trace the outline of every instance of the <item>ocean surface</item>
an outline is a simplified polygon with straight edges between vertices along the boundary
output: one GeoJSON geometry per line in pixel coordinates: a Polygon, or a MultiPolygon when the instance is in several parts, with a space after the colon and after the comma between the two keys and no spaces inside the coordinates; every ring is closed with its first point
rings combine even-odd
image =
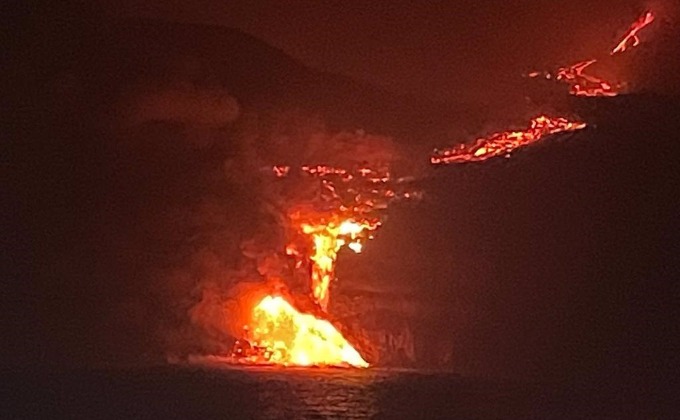
{"type": "Polygon", "coordinates": [[[186,418],[204,419],[211,418],[290,419],[301,418],[421,418],[425,419],[518,418],[560,419],[565,418],[672,418],[674,411],[671,401],[654,391],[635,386],[615,388],[594,382],[579,384],[563,384],[513,383],[466,378],[454,374],[410,370],[289,368],[261,367],[238,368],[215,365],[170,365],[150,368],[52,371],[36,370],[6,371],[2,373],[1,418],[71,418],[98,419],[159,418],[163,419],[186,418]]]}

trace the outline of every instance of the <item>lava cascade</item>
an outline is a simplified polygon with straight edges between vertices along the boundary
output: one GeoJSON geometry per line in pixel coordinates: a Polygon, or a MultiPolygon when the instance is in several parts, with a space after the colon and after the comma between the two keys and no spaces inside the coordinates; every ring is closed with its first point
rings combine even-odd
{"type": "Polygon", "coordinates": [[[361,252],[367,241],[373,238],[374,232],[381,226],[385,210],[390,201],[418,196],[416,192],[405,189],[403,179],[393,179],[387,165],[371,166],[364,164],[349,169],[328,165],[304,165],[298,170],[292,170],[290,166],[278,165],[272,168],[273,174],[283,181],[294,173],[318,182],[318,194],[313,202],[293,206],[288,210],[289,240],[284,253],[294,259],[296,269],[308,275],[310,298],[319,310],[317,314],[300,312],[289,300],[280,295],[268,294],[252,310],[251,322],[243,328],[247,337],[238,341],[233,350],[233,356],[248,363],[260,363],[308,366],[343,366],[368,367],[367,363],[359,353],[325,317],[329,307],[331,282],[335,279],[335,270],[339,251],[345,247],[356,253],[361,252]]]}

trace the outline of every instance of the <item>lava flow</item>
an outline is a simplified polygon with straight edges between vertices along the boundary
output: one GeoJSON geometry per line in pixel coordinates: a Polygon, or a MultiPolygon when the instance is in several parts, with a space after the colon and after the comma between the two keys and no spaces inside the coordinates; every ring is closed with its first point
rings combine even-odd
{"type": "Polygon", "coordinates": [[[410,198],[414,193],[397,191],[398,180],[394,182],[388,169],[384,167],[373,169],[364,165],[350,170],[322,165],[301,167],[304,174],[320,179],[320,204],[316,206],[296,206],[288,213],[293,230],[290,242],[286,248],[286,254],[296,257],[296,264],[299,268],[309,261],[311,274],[311,293],[313,299],[323,311],[327,311],[329,302],[329,287],[335,276],[335,268],[339,249],[345,246],[356,253],[360,253],[367,241],[373,238],[373,232],[381,226],[382,213],[390,201],[400,198],[410,198]]]}
{"type": "MultiPolygon", "coordinates": [[[[514,150],[533,143],[548,135],[569,131],[574,131],[584,128],[587,124],[577,121],[571,121],[565,118],[542,115],[532,119],[528,128],[520,131],[505,131],[493,134],[476,140],[470,144],[464,144],[443,150],[435,150],[430,158],[431,164],[443,164],[481,161],[498,156],[509,156],[514,150]]],[[[585,72],[596,63],[598,59],[589,59],[567,66],[559,68],[554,74],[547,72],[531,72],[528,76],[534,78],[541,76],[547,79],[553,79],[570,85],[569,93],[576,96],[616,96],[619,92],[621,85],[611,83],[585,72]]],[[[654,21],[654,14],[648,11],[633,23],[618,44],[610,51],[611,55],[621,53],[632,47],[638,46],[640,42],[638,32],[654,21]]]]}
{"type": "Polygon", "coordinates": [[[641,40],[637,37],[638,32],[654,21],[655,17],[651,11],[647,11],[634,22],[630,27],[627,32],[618,44],[610,52],[611,55],[626,51],[631,40],[632,40],[632,47],[638,46],[641,40]]]}
{"type": "Polygon", "coordinates": [[[464,144],[443,150],[435,150],[430,158],[431,164],[442,164],[459,163],[483,161],[493,157],[502,156],[507,156],[516,149],[532,144],[544,137],[553,134],[583,129],[587,125],[579,121],[571,121],[565,118],[541,115],[532,119],[528,128],[517,131],[505,131],[492,134],[486,137],[479,138],[470,144],[464,144]]]}
{"type": "MultiPolygon", "coordinates": [[[[389,153],[378,153],[371,142],[357,142],[355,138],[344,138],[351,151],[337,158],[345,164],[336,166],[327,164],[298,166],[280,165],[269,167],[277,180],[277,188],[287,192],[279,195],[286,198],[278,202],[286,227],[286,244],[281,253],[292,259],[288,276],[295,287],[282,286],[286,293],[270,292],[249,307],[249,319],[243,330],[245,335],[234,345],[232,356],[236,361],[245,363],[305,366],[339,366],[368,367],[368,363],[329,320],[330,296],[339,254],[344,247],[359,253],[382,224],[388,203],[394,200],[413,197],[416,193],[406,190],[401,179],[393,179],[389,169],[389,153]],[[370,162],[357,162],[356,156],[366,157],[370,162]]],[[[432,165],[483,161],[498,156],[508,156],[516,150],[553,134],[577,131],[587,126],[584,122],[555,116],[540,115],[531,119],[528,128],[498,132],[466,144],[434,152],[429,158],[432,165]]],[[[597,60],[591,59],[558,69],[555,74],[544,73],[545,78],[568,83],[571,94],[591,96],[615,96],[620,86],[585,73],[597,60]]],[[[638,33],[654,20],[654,14],[647,12],[631,26],[623,38],[611,51],[612,56],[640,44],[638,33]]],[[[317,157],[330,155],[325,148],[317,157]]],[[[529,77],[537,77],[542,73],[534,72],[529,77]]]]}
{"type": "MultiPolygon", "coordinates": [[[[358,352],[329,321],[318,316],[328,312],[331,282],[335,279],[335,269],[340,248],[346,247],[357,253],[361,252],[366,241],[373,238],[373,232],[381,226],[381,212],[391,200],[410,197],[412,193],[396,191],[400,180],[393,181],[387,168],[372,169],[365,165],[347,169],[325,165],[304,166],[299,169],[304,178],[318,183],[318,194],[309,202],[291,207],[288,212],[289,226],[289,241],[284,253],[295,260],[295,271],[308,278],[311,300],[318,309],[317,315],[302,312],[281,296],[273,294],[265,296],[252,310],[251,321],[244,329],[245,337],[237,342],[231,355],[241,362],[305,366],[341,366],[368,367],[367,363],[358,352]]],[[[290,166],[273,166],[274,175],[279,178],[287,178],[291,171],[290,166]]]]}
{"type": "Polygon", "coordinates": [[[250,336],[237,342],[233,351],[235,357],[242,357],[249,363],[265,363],[285,365],[307,366],[314,365],[369,367],[367,363],[356,350],[329,321],[318,318],[310,314],[301,313],[281,296],[266,296],[253,309],[253,320],[249,328],[250,336]]]}
{"type": "MultiPolygon", "coordinates": [[[[533,72],[528,75],[533,78],[541,76],[547,79],[553,79],[569,85],[569,93],[576,96],[616,96],[621,89],[621,84],[609,82],[601,78],[584,72],[590,67],[598,62],[598,59],[594,59],[584,60],[568,66],[560,67],[555,74],[548,72],[533,72]]],[[[629,28],[624,36],[610,52],[612,56],[626,51],[631,47],[636,47],[641,43],[638,34],[641,30],[653,22],[655,17],[651,11],[647,11],[636,20],[629,28]]]]}
{"type": "Polygon", "coordinates": [[[570,86],[569,93],[576,96],[617,96],[619,88],[602,79],[584,72],[588,67],[596,63],[597,59],[592,59],[585,61],[579,62],[570,66],[559,68],[556,75],[556,80],[564,82],[570,86]]]}
{"type": "MultiPolygon", "coordinates": [[[[301,224],[302,232],[313,239],[313,253],[309,258],[312,262],[311,285],[313,298],[323,311],[327,311],[329,300],[329,285],[334,276],[337,253],[344,244],[355,253],[360,253],[363,247],[362,242],[368,237],[366,232],[377,229],[379,222],[366,220],[357,221],[346,219],[341,221],[335,220],[301,224]]],[[[286,251],[292,255],[296,252],[290,246],[286,251]]]]}

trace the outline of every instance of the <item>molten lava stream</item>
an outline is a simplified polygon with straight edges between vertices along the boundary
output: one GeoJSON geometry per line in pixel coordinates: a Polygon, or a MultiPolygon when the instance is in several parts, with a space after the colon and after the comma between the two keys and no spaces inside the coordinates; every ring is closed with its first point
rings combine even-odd
{"type": "MultiPolygon", "coordinates": [[[[232,361],[254,364],[273,364],[285,366],[311,366],[368,367],[369,365],[358,352],[329,321],[323,318],[328,310],[331,283],[335,278],[338,253],[344,246],[359,254],[381,224],[380,214],[391,200],[418,196],[405,191],[399,180],[392,181],[388,167],[381,163],[371,168],[366,161],[346,169],[327,165],[303,165],[300,171],[312,186],[321,187],[315,201],[303,202],[288,208],[288,241],[284,254],[295,259],[294,274],[298,277],[308,276],[311,304],[315,305],[314,313],[303,313],[282,296],[273,294],[247,304],[252,305],[243,338],[237,341],[232,351],[232,361]]],[[[275,165],[272,170],[277,178],[287,178],[293,169],[287,165],[275,165]]]]}
{"type": "Polygon", "coordinates": [[[577,121],[571,121],[565,118],[541,115],[532,119],[528,128],[517,131],[506,131],[495,133],[489,136],[477,139],[471,144],[458,146],[443,150],[435,150],[430,159],[432,164],[444,164],[483,161],[496,156],[507,156],[516,149],[532,144],[549,135],[558,133],[578,130],[587,127],[585,123],[577,121]]]}
{"type": "Polygon", "coordinates": [[[329,291],[330,282],[334,279],[338,251],[345,245],[356,253],[360,253],[363,246],[361,240],[365,240],[367,232],[374,230],[379,226],[379,222],[369,222],[368,220],[356,221],[348,219],[342,221],[336,220],[326,223],[302,223],[301,228],[302,233],[311,237],[313,242],[313,253],[307,257],[312,262],[311,285],[313,298],[323,311],[327,311],[330,296],[329,291]]]}
{"type": "Polygon", "coordinates": [[[655,17],[651,11],[647,11],[634,22],[632,24],[620,42],[611,50],[610,54],[612,55],[626,51],[631,40],[632,40],[632,47],[635,47],[639,45],[640,41],[639,37],[637,36],[638,32],[654,21],[655,17]]]}
{"type": "Polygon", "coordinates": [[[274,364],[286,366],[331,366],[346,367],[350,366],[364,368],[370,366],[359,353],[329,321],[318,318],[311,314],[301,313],[282,297],[269,295],[262,299],[253,310],[249,341],[238,342],[233,352],[233,356],[254,364],[274,364]]]}

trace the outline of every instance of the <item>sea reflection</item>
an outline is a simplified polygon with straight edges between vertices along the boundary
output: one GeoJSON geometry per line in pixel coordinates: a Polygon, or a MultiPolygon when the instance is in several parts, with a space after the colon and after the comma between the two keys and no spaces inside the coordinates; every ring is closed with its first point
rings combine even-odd
{"type": "Polygon", "coordinates": [[[379,413],[378,401],[375,386],[382,378],[380,372],[362,369],[330,369],[304,368],[284,369],[277,367],[263,369],[247,369],[248,374],[253,378],[261,418],[362,418],[373,417],[379,413]]]}
{"type": "MultiPolygon", "coordinates": [[[[51,417],[111,419],[130,418],[246,418],[250,419],[351,418],[425,418],[429,419],[506,418],[628,418],[639,409],[639,400],[634,399],[639,387],[603,386],[601,382],[575,384],[563,383],[507,383],[467,378],[444,372],[367,369],[329,369],[239,368],[190,364],[186,366],[163,366],[125,369],[44,371],[37,370],[6,372],[3,384],[11,392],[4,395],[2,411],[6,418],[44,418],[47,412],[51,417]]],[[[666,413],[677,413],[671,406],[660,404],[654,406],[661,415],[642,416],[642,418],[676,418],[666,413]]],[[[672,387],[655,390],[663,397],[660,401],[676,401],[669,398],[672,387]]]]}

